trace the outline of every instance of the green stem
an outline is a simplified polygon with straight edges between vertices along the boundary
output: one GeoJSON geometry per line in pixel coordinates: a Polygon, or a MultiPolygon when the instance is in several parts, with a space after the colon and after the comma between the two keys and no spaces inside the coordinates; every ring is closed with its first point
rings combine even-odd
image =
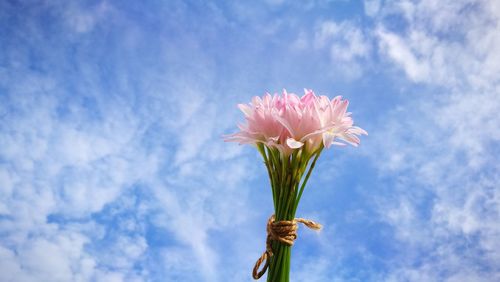
{"type": "Polygon", "coordinates": [[[271,170],[271,174],[273,175],[274,179],[274,183],[273,187],[275,195],[275,207],[279,205],[280,200],[282,193],[281,185],[281,181],[279,165],[279,160],[277,159],[276,158],[275,154],[272,149],[271,149],[267,147],[266,146],[270,162],[271,170]]]}
{"type": "Polygon", "coordinates": [[[258,150],[262,156],[267,169],[271,184],[272,194],[273,199],[273,203],[276,207],[276,197],[275,180],[274,175],[272,172],[268,157],[267,157],[265,149],[263,144],[262,143],[258,143],[257,146],[258,150]]]}
{"type": "Polygon", "coordinates": [[[295,215],[297,208],[299,203],[306,184],[315,166],[316,162],[319,157],[321,153],[323,148],[321,147],[318,151],[313,154],[316,154],[313,161],[310,166],[308,171],[299,191],[299,193],[296,199],[295,205],[293,209],[293,214],[295,215]]]}
{"type": "Polygon", "coordinates": [[[275,246],[273,243],[273,250],[274,254],[272,258],[274,258],[273,262],[274,263],[270,264],[269,271],[267,278],[267,282],[285,282],[290,281],[285,277],[288,277],[290,260],[290,254],[291,246],[287,246],[281,243],[277,243],[275,246]]]}
{"type": "MultiPolygon", "coordinates": [[[[310,154],[302,150],[296,150],[290,156],[286,156],[280,153],[277,149],[268,147],[263,145],[259,150],[263,156],[270,176],[273,188],[273,200],[275,212],[275,217],[277,221],[294,219],[296,210],[304,189],[322,149],[322,148],[310,154]],[[305,179],[301,182],[302,176],[307,172],[305,179]],[[314,159],[309,167],[309,162],[313,156],[314,159]]],[[[272,242],[273,255],[270,260],[267,278],[267,282],[288,282],[290,277],[291,257],[291,247],[276,241],[272,242]]]]}

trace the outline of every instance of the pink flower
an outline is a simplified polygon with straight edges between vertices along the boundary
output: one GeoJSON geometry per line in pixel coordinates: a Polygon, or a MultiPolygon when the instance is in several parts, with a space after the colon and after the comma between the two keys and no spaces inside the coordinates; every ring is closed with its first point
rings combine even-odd
{"type": "Polygon", "coordinates": [[[262,143],[270,147],[276,147],[282,150],[284,149],[282,143],[280,140],[284,135],[284,128],[276,118],[281,107],[281,98],[276,95],[273,97],[268,93],[261,98],[257,96],[255,96],[249,105],[239,104],[238,106],[245,116],[247,123],[238,125],[240,132],[230,135],[226,139],[226,141],[234,142],[238,142],[241,144],[251,144],[262,143]]]}
{"type": "Polygon", "coordinates": [[[292,103],[286,103],[279,115],[275,117],[286,129],[288,134],[286,140],[286,145],[292,149],[298,149],[305,145],[306,145],[306,150],[314,151],[321,146],[321,138],[316,137],[320,133],[321,125],[320,120],[314,105],[315,98],[317,98],[312,91],[306,90],[304,96],[300,99],[294,94],[287,94],[286,90],[284,90],[283,99],[293,101],[292,103]],[[294,97],[291,99],[287,98],[289,97],[294,97]]]}
{"type": "Polygon", "coordinates": [[[327,96],[320,96],[316,101],[316,109],[320,120],[324,147],[329,148],[332,144],[339,145],[344,145],[346,144],[335,141],[336,138],[340,139],[350,144],[355,146],[359,145],[360,141],[356,135],[367,134],[367,132],[361,128],[354,126],[352,118],[350,117],[351,113],[346,112],[349,103],[348,100],[342,100],[341,96],[336,97],[330,101],[327,96]]]}
{"type": "Polygon", "coordinates": [[[247,123],[239,126],[240,132],[227,136],[225,140],[242,144],[253,144],[262,143],[271,148],[276,148],[286,155],[296,150],[304,147],[306,151],[313,152],[322,146],[329,148],[332,144],[339,145],[345,145],[335,140],[337,139],[356,146],[360,143],[358,135],[367,134],[364,130],[353,125],[353,120],[347,112],[348,101],[338,96],[331,100],[325,96],[316,96],[312,90],[305,90],[305,94],[300,98],[294,94],[288,94],[285,89],[281,96],[276,94],[272,96],[268,93],[261,98],[256,96],[249,105],[239,104],[240,110],[244,113],[247,123]]]}

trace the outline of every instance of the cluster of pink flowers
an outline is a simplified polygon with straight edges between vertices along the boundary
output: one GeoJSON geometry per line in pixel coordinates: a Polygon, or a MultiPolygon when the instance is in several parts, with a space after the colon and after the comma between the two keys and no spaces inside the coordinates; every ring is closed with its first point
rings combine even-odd
{"type": "Polygon", "coordinates": [[[273,97],[268,93],[261,97],[255,96],[250,104],[239,104],[238,106],[244,114],[247,122],[239,125],[240,131],[227,137],[225,141],[238,142],[242,144],[253,144],[262,143],[271,148],[276,148],[287,156],[296,149],[305,148],[308,152],[313,152],[322,146],[328,148],[332,145],[343,145],[347,143],[357,146],[360,142],[358,135],[368,133],[361,128],[353,125],[353,120],[347,111],[348,101],[339,96],[331,100],[326,96],[316,96],[313,91],[306,89],[304,94],[301,98],[294,94],[288,94],[285,89],[281,96],[276,93],[273,97]]]}

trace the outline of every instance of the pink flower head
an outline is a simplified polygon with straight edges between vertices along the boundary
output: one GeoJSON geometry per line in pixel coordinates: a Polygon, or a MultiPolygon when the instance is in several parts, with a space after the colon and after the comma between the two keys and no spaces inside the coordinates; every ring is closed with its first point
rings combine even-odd
{"type": "Polygon", "coordinates": [[[332,144],[339,145],[345,145],[345,144],[334,140],[337,138],[356,147],[360,142],[360,140],[356,135],[367,134],[367,132],[361,128],[353,125],[353,119],[349,116],[352,114],[346,111],[349,103],[348,100],[342,100],[341,96],[336,97],[330,101],[328,97],[324,96],[320,96],[316,101],[316,110],[320,119],[323,142],[324,146],[328,149],[332,144]]]}
{"type": "Polygon", "coordinates": [[[316,97],[312,91],[306,90],[304,96],[299,99],[295,94],[287,95],[285,90],[283,96],[285,97],[294,95],[295,99],[290,100],[298,102],[294,103],[286,103],[285,106],[281,112],[276,118],[286,129],[287,135],[285,139],[286,141],[286,145],[291,149],[298,149],[305,145],[308,150],[313,151],[320,147],[321,143],[321,139],[316,137],[320,132],[321,125],[319,117],[314,107],[314,101],[316,97]]]}
{"type": "Polygon", "coordinates": [[[283,134],[284,129],[280,122],[276,119],[281,105],[280,97],[276,96],[272,97],[268,92],[262,98],[255,96],[250,104],[239,104],[238,107],[244,113],[247,123],[238,125],[240,132],[230,135],[225,141],[238,142],[241,144],[249,144],[262,143],[270,147],[277,147],[281,149],[280,138],[283,134]]]}
{"type": "Polygon", "coordinates": [[[279,149],[283,154],[288,155],[293,151],[304,147],[308,151],[312,152],[323,146],[329,148],[332,144],[339,145],[345,145],[335,140],[339,139],[355,146],[359,144],[360,140],[356,135],[367,134],[364,130],[353,125],[353,120],[347,112],[348,101],[338,96],[331,100],[325,96],[316,96],[313,91],[306,89],[304,95],[300,98],[294,94],[288,94],[285,89],[281,96],[276,94],[272,96],[267,93],[262,98],[255,96],[250,104],[238,104],[240,110],[244,113],[247,123],[239,126],[240,132],[227,136],[226,141],[237,142],[241,144],[253,144],[262,143],[269,147],[279,149]]]}

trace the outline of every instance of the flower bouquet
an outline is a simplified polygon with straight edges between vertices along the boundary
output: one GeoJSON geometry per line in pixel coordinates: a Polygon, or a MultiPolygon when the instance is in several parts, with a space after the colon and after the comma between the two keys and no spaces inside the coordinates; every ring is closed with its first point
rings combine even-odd
{"type": "Polygon", "coordinates": [[[239,108],[245,114],[246,124],[239,124],[240,132],[228,135],[225,140],[242,144],[254,144],[262,156],[269,175],[275,212],[269,219],[267,225],[267,231],[266,250],[257,261],[253,271],[253,279],[259,279],[269,268],[267,281],[289,281],[291,248],[297,236],[298,223],[302,223],[308,227],[317,230],[321,228],[320,224],[301,218],[295,218],[297,208],[307,182],[322,151],[332,145],[342,145],[346,143],[357,146],[360,141],[357,135],[368,134],[364,130],[353,125],[353,120],[347,111],[348,101],[339,96],[331,100],[326,96],[316,96],[312,90],[305,90],[305,94],[301,98],[294,94],[288,94],[285,89],[282,95],[276,95],[272,96],[268,93],[262,97],[255,96],[250,104],[238,104],[239,108]]]}

